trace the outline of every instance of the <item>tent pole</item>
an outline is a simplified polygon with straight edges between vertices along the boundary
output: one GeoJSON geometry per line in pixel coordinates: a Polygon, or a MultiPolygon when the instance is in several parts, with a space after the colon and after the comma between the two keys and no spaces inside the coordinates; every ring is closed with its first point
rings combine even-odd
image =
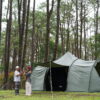
{"type": "Polygon", "coordinates": [[[52,100],[53,100],[53,91],[52,80],[52,76],[51,65],[51,60],[50,62],[50,86],[51,90],[52,100]]]}

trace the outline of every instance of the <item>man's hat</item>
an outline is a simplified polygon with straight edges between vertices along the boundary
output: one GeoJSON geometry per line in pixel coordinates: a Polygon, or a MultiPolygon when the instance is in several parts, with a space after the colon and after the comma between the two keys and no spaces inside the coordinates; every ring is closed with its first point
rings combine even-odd
{"type": "Polygon", "coordinates": [[[16,66],[16,69],[21,68],[18,66],[16,66]]]}

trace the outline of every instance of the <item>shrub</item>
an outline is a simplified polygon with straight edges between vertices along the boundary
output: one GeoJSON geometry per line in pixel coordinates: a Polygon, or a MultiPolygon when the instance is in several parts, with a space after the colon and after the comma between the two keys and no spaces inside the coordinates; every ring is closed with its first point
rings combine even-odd
{"type": "MultiPolygon", "coordinates": [[[[9,72],[8,76],[9,74],[7,85],[7,89],[14,89],[14,81],[13,80],[14,76],[14,72],[9,72]]],[[[1,73],[0,76],[0,88],[3,88],[4,86],[3,82],[4,78],[4,73],[1,73]]],[[[25,79],[26,81],[24,74],[21,78],[21,88],[24,88],[25,86],[25,79]]]]}

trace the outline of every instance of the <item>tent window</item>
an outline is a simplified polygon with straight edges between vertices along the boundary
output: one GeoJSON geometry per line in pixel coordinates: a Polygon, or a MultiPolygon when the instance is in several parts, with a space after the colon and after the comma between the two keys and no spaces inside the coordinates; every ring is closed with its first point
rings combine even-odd
{"type": "MultiPolygon", "coordinates": [[[[51,69],[52,75],[52,83],[53,91],[65,91],[67,87],[67,82],[68,68],[70,67],[61,67],[59,68],[53,68],[51,69]]],[[[45,80],[44,87],[46,91],[50,91],[51,90],[50,79],[50,68],[49,70],[46,74],[45,76],[45,80]]]]}

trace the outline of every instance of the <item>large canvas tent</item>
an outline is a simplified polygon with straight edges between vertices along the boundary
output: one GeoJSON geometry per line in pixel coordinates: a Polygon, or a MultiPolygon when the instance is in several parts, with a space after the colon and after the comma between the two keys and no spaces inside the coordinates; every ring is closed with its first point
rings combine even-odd
{"type": "MultiPolygon", "coordinates": [[[[50,91],[52,89],[54,91],[76,91],[87,92],[91,92],[100,91],[100,77],[96,69],[97,64],[98,65],[100,65],[100,61],[95,61],[97,60],[91,61],[87,61],[80,59],[79,59],[73,55],[69,52],[68,52],[60,58],[52,62],[44,63],[45,64],[40,64],[36,67],[34,68],[31,76],[32,82],[32,90],[37,90],[37,91],[41,90],[50,91]]],[[[99,67],[99,66],[97,67],[98,69],[99,67]]]]}

